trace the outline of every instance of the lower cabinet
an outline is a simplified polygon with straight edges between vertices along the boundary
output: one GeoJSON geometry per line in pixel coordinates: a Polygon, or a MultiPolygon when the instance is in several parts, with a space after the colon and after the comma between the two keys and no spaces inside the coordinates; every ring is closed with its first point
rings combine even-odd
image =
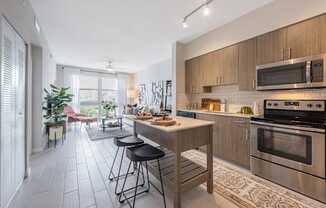
{"type": "Polygon", "coordinates": [[[213,129],[213,150],[214,156],[218,157],[222,159],[238,165],[248,169],[250,168],[250,160],[249,128],[249,119],[247,118],[236,117],[206,114],[197,114],[197,119],[206,120],[215,122],[213,129]]]}

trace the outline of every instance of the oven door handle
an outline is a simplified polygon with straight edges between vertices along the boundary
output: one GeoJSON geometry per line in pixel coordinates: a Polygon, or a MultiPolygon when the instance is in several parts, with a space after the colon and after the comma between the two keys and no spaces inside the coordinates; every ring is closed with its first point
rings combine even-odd
{"type": "Polygon", "coordinates": [[[325,129],[311,128],[307,127],[303,127],[287,125],[271,123],[261,122],[254,121],[250,121],[250,124],[258,125],[263,126],[265,126],[273,128],[282,128],[284,132],[285,131],[287,131],[284,129],[289,129],[288,133],[291,130],[300,131],[313,132],[325,134],[325,129]]]}

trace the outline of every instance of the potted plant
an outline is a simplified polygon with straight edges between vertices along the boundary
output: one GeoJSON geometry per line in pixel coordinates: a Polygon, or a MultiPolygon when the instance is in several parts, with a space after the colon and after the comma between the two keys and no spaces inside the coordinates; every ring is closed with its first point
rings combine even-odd
{"type": "Polygon", "coordinates": [[[45,113],[43,117],[47,119],[48,121],[49,122],[58,123],[63,121],[65,116],[64,112],[64,108],[67,104],[71,102],[72,100],[73,95],[67,92],[69,88],[58,87],[54,85],[50,85],[50,89],[43,89],[46,94],[44,98],[43,107],[43,111],[44,109],[45,113]]]}
{"type": "Polygon", "coordinates": [[[102,101],[102,105],[104,112],[105,110],[106,116],[107,117],[112,117],[114,115],[116,115],[116,111],[117,105],[112,101],[102,101]],[[113,112],[113,115],[112,114],[113,112]]]}

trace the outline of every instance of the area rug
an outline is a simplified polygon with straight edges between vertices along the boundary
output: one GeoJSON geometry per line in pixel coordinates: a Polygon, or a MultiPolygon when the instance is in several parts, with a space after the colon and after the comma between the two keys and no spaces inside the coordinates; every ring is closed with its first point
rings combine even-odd
{"type": "Polygon", "coordinates": [[[85,128],[87,133],[90,140],[94,141],[99,140],[110,139],[115,137],[130,136],[132,135],[132,131],[130,129],[126,128],[122,128],[122,130],[119,128],[114,128],[110,129],[110,128],[105,129],[105,131],[104,132],[102,128],[94,127],[90,127],[86,126],[85,128]]]}
{"type": "MultiPolygon", "coordinates": [[[[231,165],[214,157],[214,193],[225,198],[241,208],[326,208],[326,205],[280,186],[253,175],[248,172],[239,170],[231,165]]],[[[206,156],[204,153],[194,150],[183,153],[185,154],[182,155],[206,168],[206,156]]]]}

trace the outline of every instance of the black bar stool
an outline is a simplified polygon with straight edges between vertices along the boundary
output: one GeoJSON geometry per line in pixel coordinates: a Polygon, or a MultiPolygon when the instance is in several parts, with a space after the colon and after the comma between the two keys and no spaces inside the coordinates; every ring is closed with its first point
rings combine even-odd
{"type": "Polygon", "coordinates": [[[135,206],[136,196],[141,194],[144,193],[149,192],[151,184],[163,197],[164,207],[166,208],[166,203],[164,189],[162,176],[161,172],[160,163],[159,159],[165,156],[165,153],[161,150],[148,144],[143,144],[136,146],[132,147],[128,147],[126,153],[127,156],[130,160],[126,176],[125,177],[120,196],[119,197],[119,202],[123,204],[126,199],[130,207],[134,208],[135,206]],[[140,171],[138,171],[137,176],[136,183],[134,187],[126,190],[124,189],[131,166],[132,162],[134,162],[138,163],[138,169],[140,169],[143,165],[143,163],[145,163],[147,175],[147,189],[138,193],[137,194],[137,190],[139,186],[138,181],[139,183],[139,175],[140,171]],[[147,162],[153,160],[157,160],[160,180],[161,186],[161,190],[158,189],[154,184],[150,182],[149,177],[148,166],[147,162]],[[134,195],[129,197],[126,196],[126,192],[130,191],[130,190],[134,189],[134,195]],[[133,201],[132,206],[128,199],[133,199],[133,201]],[[124,199],[121,199],[123,195],[124,199]]]}
{"type": "MultiPolygon", "coordinates": [[[[118,185],[120,178],[126,175],[126,174],[121,175],[121,169],[125,152],[126,147],[129,147],[142,144],[145,142],[143,140],[138,138],[139,137],[132,136],[128,136],[126,137],[118,137],[114,138],[114,144],[118,147],[116,151],[115,155],[110,171],[108,178],[112,181],[112,180],[116,180],[115,193],[116,194],[118,195],[122,192],[118,192],[118,185]],[[118,154],[120,150],[121,147],[122,149],[122,155],[120,160],[120,164],[118,169],[118,173],[117,176],[114,175],[113,170],[117,157],[118,154]]],[[[134,164],[134,171],[131,173],[127,173],[129,174],[133,174],[135,170],[136,164],[134,164]]],[[[144,173],[143,175],[143,182],[144,180],[144,173]]],[[[140,171],[140,169],[137,170],[140,171]]]]}

